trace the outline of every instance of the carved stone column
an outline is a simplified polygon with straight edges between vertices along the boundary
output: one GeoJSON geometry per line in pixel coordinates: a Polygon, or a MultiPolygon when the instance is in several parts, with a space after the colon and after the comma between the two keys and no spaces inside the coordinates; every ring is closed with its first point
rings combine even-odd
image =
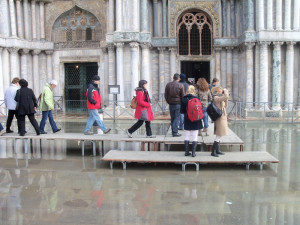
{"type": "Polygon", "coordinates": [[[285,14],[284,23],[285,27],[284,25],[285,30],[291,30],[291,0],[286,0],[284,1],[285,5],[285,11],[284,9],[285,14]]]}
{"type": "Polygon", "coordinates": [[[258,42],[256,42],[255,49],[255,93],[254,97],[255,102],[259,102],[259,98],[260,94],[259,95],[260,87],[260,81],[259,83],[260,75],[260,47],[258,42]]]}
{"type": "Polygon", "coordinates": [[[47,80],[50,81],[53,79],[52,68],[53,63],[52,62],[52,56],[54,51],[52,50],[49,50],[45,51],[45,52],[47,56],[47,80]]]}
{"type": "MultiPolygon", "coordinates": [[[[294,55],[294,45],[297,43],[295,42],[287,42],[286,61],[286,72],[285,91],[285,103],[293,103],[294,97],[294,55]]],[[[284,109],[291,109],[292,107],[292,105],[285,105],[284,109]]]]}
{"type": "Polygon", "coordinates": [[[153,0],[153,36],[156,37],[158,36],[158,0],[153,0]]]}
{"type": "MultiPolygon", "coordinates": [[[[114,45],[110,44],[108,46],[108,67],[109,81],[109,85],[114,85],[116,84],[115,67],[115,50],[114,45]]],[[[109,100],[112,101],[113,99],[113,95],[110,94],[109,96],[109,100]]]]}
{"type": "Polygon", "coordinates": [[[36,4],[35,0],[31,0],[31,14],[32,30],[32,39],[35,40],[37,39],[37,35],[36,22],[36,4]]]}
{"type": "Polygon", "coordinates": [[[141,43],[142,51],[142,62],[141,79],[142,79],[146,80],[148,83],[148,89],[149,93],[152,93],[152,78],[150,74],[151,74],[150,67],[151,63],[150,62],[150,52],[151,44],[149,43],[143,43],[142,45],[141,43]]]}
{"type": "Polygon", "coordinates": [[[0,99],[4,99],[4,91],[7,89],[5,88],[4,87],[4,78],[3,74],[2,61],[2,52],[3,48],[1,46],[0,49],[0,90],[3,90],[1,91],[0,92],[0,99]]]}
{"type": "Polygon", "coordinates": [[[124,99],[125,101],[124,94],[124,72],[123,65],[124,61],[123,56],[124,47],[124,43],[116,43],[115,46],[116,46],[117,70],[117,84],[120,85],[120,93],[118,96],[118,100],[120,105],[124,105],[124,99]]]}
{"type": "Polygon", "coordinates": [[[32,51],[33,59],[33,86],[32,84],[34,92],[36,95],[40,93],[40,86],[39,86],[40,84],[39,79],[40,81],[39,72],[39,55],[41,52],[41,50],[34,50],[32,51]]]}
{"type": "Polygon", "coordinates": [[[44,2],[40,1],[42,2],[39,2],[40,10],[40,36],[41,40],[45,40],[45,17],[44,2]]]}
{"type": "MultiPolygon", "coordinates": [[[[269,46],[270,42],[260,42],[260,83],[260,95],[259,102],[262,103],[267,103],[269,99],[268,96],[269,91],[268,78],[269,74],[268,73],[268,60],[265,59],[268,59],[268,44],[269,46]]],[[[263,106],[262,104],[261,106],[263,106]]]]}
{"type": "Polygon", "coordinates": [[[173,78],[173,76],[177,71],[176,61],[177,49],[176,47],[171,47],[169,48],[170,52],[170,72],[169,77],[170,79],[168,80],[172,80],[173,78]]]}
{"type": "Polygon", "coordinates": [[[164,54],[165,48],[161,47],[158,48],[159,52],[159,97],[162,97],[162,94],[164,94],[165,88],[165,59],[164,54]]]}
{"type": "Polygon", "coordinates": [[[0,12],[1,18],[0,35],[2,35],[4,37],[9,37],[10,35],[10,29],[9,8],[8,1],[0,1],[0,12]]]}
{"type": "Polygon", "coordinates": [[[233,51],[233,55],[232,60],[233,64],[232,69],[233,70],[232,75],[233,79],[232,84],[232,93],[231,95],[233,100],[238,101],[239,101],[238,95],[239,89],[239,57],[238,48],[234,48],[233,51]]]}
{"type": "Polygon", "coordinates": [[[20,75],[19,65],[18,60],[18,54],[19,48],[14,47],[9,47],[11,48],[8,48],[9,53],[10,51],[10,80],[11,80],[15,77],[19,77],[20,75]]]}
{"type": "Polygon", "coordinates": [[[140,18],[139,14],[140,8],[139,9],[140,0],[131,0],[133,1],[132,16],[132,30],[136,32],[139,32],[140,30],[140,18]]]}
{"type": "Polygon", "coordinates": [[[299,17],[300,11],[300,1],[294,0],[294,9],[293,28],[295,30],[299,30],[300,28],[300,15],[299,17]]]}
{"type": "Polygon", "coordinates": [[[235,2],[234,0],[230,0],[230,31],[231,37],[235,37],[236,35],[236,26],[235,17],[236,11],[235,6],[235,2]]]}
{"type": "Polygon", "coordinates": [[[23,7],[24,23],[25,39],[28,40],[29,40],[30,36],[29,29],[29,21],[28,6],[28,0],[23,0],[23,7]]]}
{"type": "Polygon", "coordinates": [[[276,30],[280,31],[281,29],[282,31],[282,15],[283,17],[282,12],[282,0],[276,0],[276,30]]]}
{"type": "Polygon", "coordinates": [[[149,19],[148,2],[147,0],[141,0],[141,9],[140,13],[141,19],[141,32],[149,32],[149,26],[150,28],[149,19]]]}
{"type": "Polygon", "coordinates": [[[226,87],[229,91],[230,93],[232,90],[232,70],[233,72],[232,67],[232,53],[233,47],[226,47],[227,53],[227,65],[226,82],[226,87]]]}
{"type": "Polygon", "coordinates": [[[21,0],[16,0],[16,4],[17,18],[17,23],[18,37],[22,38],[24,37],[23,34],[23,25],[22,20],[21,5],[21,0]]]}
{"type": "Polygon", "coordinates": [[[116,0],[116,31],[120,31],[119,32],[123,30],[123,12],[122,14],[123,9],[123,5],[122,0],[116,0]]]}
{"type": "Polygon", "coordinates": [[[246,99],[247,105],[245,106],[249,109],[251,109],[253,105],[252,106],[253,98],[253,74],[254,76],[253,67],[253,48],[255,44],[250,42],[249,43],[245,43],[246,47],[246,99]]]}
{"type": "Polygon", "coordinates": [[[281,45],[284,43],[282,42],[273,42],[274,46],[273,53],[273,65],[272,84],[272,109],[277,110],[281,109],[280,108],[281,98],[281,45]]]}
{"type": "Polygon", "coordinates": [[[162,21],[163,25],[162,25],[163,27],[163,37],[167,37],[167,0],[162,0],[163,6],[163,19],[162,17],[163,23],[162,21]]]}
{"type": "Polygon", "coordinates": [[[21,53],[21,78],[27,80],[28,82],[28,66],[27,57],[29,53],[30,50],[28,49],[23,49],[19,52],[21,53]]]}
{"type": "Polygon", "coordinates": [[[10,15],[11,31],[11,36],[13,37],[17,37],[17,33],[16,20],[15,13],[14,0],[9,0],[9,5],[10,15]]]}
{"type": "Polygon", "coordinates": [[[132,42],[128,45],[130,45],[131,51],[131,75],[132,85],[131,89],[132,93],[132,96],[136,94],[135,93],[134,89],[138,86],[139,78],[139,68],[140,64],[139,59],[139,43],[135,42],[132,42]]]}
{"type": "Polygon", "coordinates": [[[264,30],[264,1],[262,0],[257,0],[256,3],[257,8],[258,12],[258,31],[260,30],[264,30]]]}
{"type": "Polygon", "coordinates": [[[227,35],[227,0],[222,0],[221,4],[222,10],[222,33],[223,37],[227,37],[228,33],[227,35]]]}
{"type": "Polygon", "coordinates": [[[113,33],[114,31],[115,16],[114,5],[114,0],[109,0],[108,3],[108,17],[107,32],[109,33],[113,33]]]}
{"type": "Polygon", "coordinates": [[[216,47],[215,49],[216,65],[216,78],[220,80],[221,80],[221,54],[222,48],[220,47],[216,47]]]}
{"type": "Polygon", "coordinates": [[[253,1],[255,0],[247,0],[248,12],[247,18],[248,20],[248,31],[253,31],[254,29],[254,14],[255,16],[254,9],[254,3],[253,1]]]}
{"type": "Polygon", "coordinates": [[[267,0],[267,30],[273,30],[273,0],[267,0]]]}

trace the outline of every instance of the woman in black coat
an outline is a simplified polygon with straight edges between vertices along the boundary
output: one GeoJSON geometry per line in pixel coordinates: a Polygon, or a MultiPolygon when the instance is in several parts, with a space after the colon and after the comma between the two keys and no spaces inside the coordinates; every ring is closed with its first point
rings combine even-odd
{"type": "Polygon", "coordinates": [[[198,98],[196,96],[196,90],[194,86],[190,85],[186,91],[186,95],[182,98],[181,107],[181,113],[184,114],[184,122],[185,138],[184,142],[185,148],[185,156],[187,156],[191,155],[189,152],[189,141],[191,136],[192,138],[192,157],[196,156],[195,152],[197,147],[198,139],[198,134],[199,130],[203,128],[202,121],[202,120],[191,122],[188,117],[187,111],[188,101],[194,98],[198,98]]]}
{"type": "Polygon", "coordinates": [[[24,136],[25,134],[25,116],[27,115],[36,132],[37,135],[40,135],[40,130],[37,122],[35,119],[34,114],[36,111],[37,104],[37,100],[32,90],[33,89],[28,88],[28,83],[26,80],[22,79],[19,82],[19,83],[21,87],[17,92],[15,98],[16,103],[17,101],[17,107],[18,119],[20,122],[20,136],[24,136]]]}

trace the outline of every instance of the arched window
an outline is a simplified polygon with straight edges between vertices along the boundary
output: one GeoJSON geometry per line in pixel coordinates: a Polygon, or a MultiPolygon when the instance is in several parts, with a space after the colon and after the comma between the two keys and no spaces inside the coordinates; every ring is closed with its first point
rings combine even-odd
{"type": "Polygon", "coordinates": [[[178,51],[179,55],[211,55],[212,53],[211,48],[212,50],[212,27],[210,19],[203,13],[195,12],[190,12],[184,14],[179,20],[177,24],[178,51]]]}
{"type": "Polygon", "coordinates": [[[91,28],[87,28],[86,31],[86,38],[87,42],[88,40],[92,40],[92,29],[91,28]]]}
{"type": "Polygon", "coordinates": [[[82,41],[82,29],[81,28],[77,28],[76,31],[76,40],[78,41],[82,41]]]}

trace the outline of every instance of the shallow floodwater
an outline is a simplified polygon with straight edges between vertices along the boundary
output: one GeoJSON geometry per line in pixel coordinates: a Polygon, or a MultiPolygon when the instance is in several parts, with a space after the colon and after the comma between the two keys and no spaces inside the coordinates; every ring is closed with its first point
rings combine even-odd
{"type": "MultiPolygon", "coordinates": [[[[123,172],[121,164],[115,163],[113,171],[109,167],[109,163],[101,161],[99,151],[102,146],[97,143],[97,157],[92,156],[92,147],[90,143],[86,143],[85,157],[81,157],[81,145],[75,141],[33,141],[29,148],[30,152],[27,157],[23,152],[22,141],[17,141],[17,154],[13,154],[14,144],[12,140],[0,140],[0,225],[44,225],[53,224],[57,225],[102,224],[112,225],[153,224],[161,225],[206,224],[230,225],[241,224],[255,225],[264,224],[300,224],[300,125],[273,123],[242,122],[230,123],[230,127],[245,143],[245,151],[267,151],[279,159],[280,164],[265,165],[261,172],[258,165],[250,165],[250,171],[245,171],[245,165],[200,165],[200,171],[196,172],[194,166],[188,166],[185,172],[181,172],[181,165],[171,164],[137,164],[131,163],[127,165],[127,170],[123,172]]],[[[86,121],[73,120],[60,122],[59,126],[63,128],[63,132],[82,132],[86,121]]],[[[105,153],[110,149],[131,150],[140,150],[140,144],[114,143],[106,142],[104,148],[105,153]]],[[[114,124],[108,120],[107,126],[112,127],[115,134],[122,133],[135,121],[122,121],[114,124]]],[[[152,125],[154,134],[163,134],[169,129],[169,124],[162,121],[157,121],[152,125]]],[[[183,145],[172,146],[170,150],[183,151],[183,145]]],[[[138,134],[145,134],[144,126],[138,134]]],[[[232,151],[238,151],[239,147],[233,147],[232,151]]],[[[28,132],[32,132],[32,128],[28,125],[28,132]]],[[[230,149],[222,148],[226,152],[230,149]]]]}

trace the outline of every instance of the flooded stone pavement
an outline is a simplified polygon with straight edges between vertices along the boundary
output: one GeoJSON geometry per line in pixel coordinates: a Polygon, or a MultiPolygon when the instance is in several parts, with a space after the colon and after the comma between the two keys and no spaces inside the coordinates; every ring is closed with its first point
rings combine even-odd
{"type": "MultiPolygon", "coordinates": [[[[244,224],[249,225],[268,224],[300,224],[300,129],[299,125],[272,123],[242,122],[244,123],[230,123],[230,128],[240,136],[245,142],[245,151],[268,151],[280,160],[280,164],[265,165],[263,171],[259,171],[259,165],[250,165],[250,171],[246,171],[244,165],[201,165],[198,173],[192,165],[185,172],[181,172],[181,165],[167,164],[128,164],[126,172],[122,170],[121,164],[115,163],[113,171],[109,167],[109,163],[100,161],[100,156],[92,157],[92,149],[90,144],[86,142],[86,152],[85,157],[81,157],[81,146],[73,141],[33,141],[28,156],[23,154],[22,143],[18,143],[17,154],[13,154],[13,140],[0,140],[0,225],[45,225],[51,224],[55,225],[130,224],[147,224],[152,225],[170,224],[174,225],[193,224],[210,224],[227,225],[244,224]]],[[[63,128],[63,132],[82,132],[85,122],[72,120],[59,123],[63,128]]],[[[140,150],[139,144],[112,143],[105,143],[105,151],[111,149],[140,150]]],[[[108,126],[113,127],[113,132],[121,133],[133,123],[124,121],[114,124],[107,122],[108,126]]],[[[157,121],[153,126],[153,134],[161,134],[167,131],[169,124],[157,121]]],[[[182,150],[182,146],[172,146],[171,150],[182,150]]],[[[238,147],[233,147],[232,151],[238,151],[238,147]]],[[[143,134],[144,126],[139,132],[143,134]]],[[[102,146],[97,145],[97,151],[102,146]]],[[[223,148],[225,152],[230,150],[223,148]]]]}

